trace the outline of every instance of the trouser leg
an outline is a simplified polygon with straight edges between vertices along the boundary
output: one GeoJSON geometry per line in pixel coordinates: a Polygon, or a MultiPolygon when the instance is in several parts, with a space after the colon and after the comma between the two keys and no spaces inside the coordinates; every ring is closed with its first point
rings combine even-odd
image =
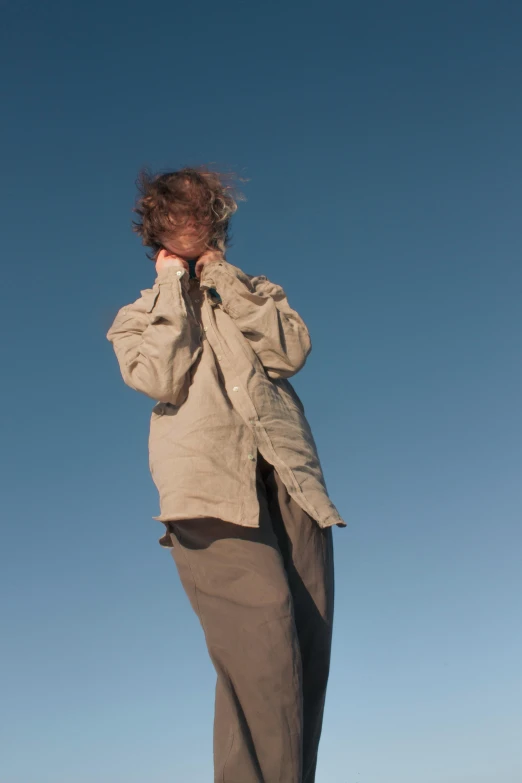
{"type": "Polygon", "coordinates": [[[303,783],[314,783],[330,663],[334,606],[334,561],[332,528],[321,529],[291,498],[276,471],[266,463],[262,467],[272,527],[277,537],[293,599],[294,614],[302,661],[303,701],[303,783]]]}
{"type": "Polygon", "coordinates": [[[197,519],[172,524],[173,555],[184,587],[204,629],[208,650],[217,673],[214,731],[214,783],[302,783],[302,687],[300,650],[294,620],[292,599],[282,559],[264,501],[258,530],[245,528],[213,519],[197,519]]]}

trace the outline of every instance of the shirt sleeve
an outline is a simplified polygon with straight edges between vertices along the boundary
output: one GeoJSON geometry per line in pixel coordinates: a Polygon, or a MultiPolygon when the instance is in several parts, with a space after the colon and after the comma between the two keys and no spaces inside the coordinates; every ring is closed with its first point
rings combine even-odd
{"type": "Polygon", "coordinates": [[[303,366],[311,350],[311,340],[307,327],[297,312],[290,307],[285,293],[282,287],[271,282],[264,276],[249,276],[236,267],[223,260],[204,265],[201,277],[201,289],[215,289],[221,298],[223,308],[235,322],[261,361],[270,378],[287,378],[297,373],[303,366]]]}
{"type": "Polygon", "coordinates": [[[158,274],[153,288],[142,291],[140,299],[120,309],[107,335],[114,348],[123,379],[130,387],[145,394],[155,400],[178,405],[185,400],[190,382],[190,371],[201,352],[201,329],[185,299],[184,292],[189,284],[186,272],[175,267],[167,267],[158,274]]]}

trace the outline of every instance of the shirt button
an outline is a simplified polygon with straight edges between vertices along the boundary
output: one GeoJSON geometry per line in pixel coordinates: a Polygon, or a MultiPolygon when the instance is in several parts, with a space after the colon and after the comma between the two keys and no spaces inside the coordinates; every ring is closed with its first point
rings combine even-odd
{"type": "Polygon", "coordinates": [[[204,328],[205,333],[206,332],[208,331],[208,327],[206,325],[204,328]]]}
{"type": "Polygon", "coordinates": [[[176,273],[178,277],[181,277],[182,273],[183,274],[182,270],[178,270],[176,273]]]}
{"type": "Polygon", "coordinates": [[[237,386],[233,387],[233,391],[236,392],[240,391],[239,390],[239,388],[240,387],[237,386]]]}
{"type": "Polygon", "coordinates": [[[216,359],[217,358],[219,360],[223,359],[222,358],[222,357],[221,355],[217,355],[216,359]]]}
{"type": "Polygon", "coordinates": [[[252,461],[256,460],[254,455],[250,453],[249,455],[248,453],[248,459],[252,461]]]}

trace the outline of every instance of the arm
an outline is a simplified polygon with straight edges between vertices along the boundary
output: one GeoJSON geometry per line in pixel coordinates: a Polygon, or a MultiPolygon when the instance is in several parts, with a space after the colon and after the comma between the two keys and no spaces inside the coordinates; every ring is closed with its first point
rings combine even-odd
{"type": "Polygon", "coordinates": [[[159,271],[153,288],[143,291],[141,298],[119,311],[106,337],[113,345],[125,383],[135,389],[158,401],[180,404],[184,401],[190,381],[190,370],[202,350],[199,325],[187,309],[182,291],[188,284],[188,275],[178,267],[170,266],[159,271]]]}
{"type": "Polygon", "coordinates": [[[287,378],[295,374],[302,368],[311,349],[311,341],[306,325],[296,311],[289,306],[285,292],[280,286],[272,283],[264,276],[251,277],[222,259],[203,265],[201,273],[201,288],[215,288],[221,297],[223,309],[231,316],[254,350],[271,378],[287,378]]]}

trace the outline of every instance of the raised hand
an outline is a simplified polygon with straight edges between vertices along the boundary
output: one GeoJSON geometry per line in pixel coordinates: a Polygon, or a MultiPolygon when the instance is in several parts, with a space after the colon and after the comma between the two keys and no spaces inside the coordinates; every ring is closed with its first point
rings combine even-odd
{"type": "Polygon", "coordinates": [[[156,272],[158,273],[163,269],[172,266],[184,269],[189,272],[189,267],[187,261],[181,257],[174,254],[164,249],[161,249],[158,254],[156,260],[156,272]]]}
{"type": "Polygon", "coordinates": [[[220,250],[214,249],[209,249],[202,254],[198,259],[195,268],[196,276],[200,278],[205,265],[217,261],[224,260],[223,254],[220,250]]]}

